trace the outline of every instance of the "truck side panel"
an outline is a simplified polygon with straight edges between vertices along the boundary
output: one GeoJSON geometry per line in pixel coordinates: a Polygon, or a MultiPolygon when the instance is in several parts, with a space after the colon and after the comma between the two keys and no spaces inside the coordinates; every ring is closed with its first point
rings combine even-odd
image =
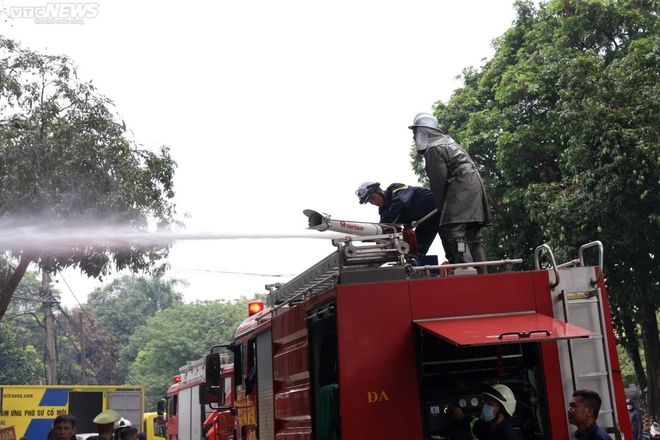
{"type": "Polygon", "coordinates": [[[275,385],[274,410],[277,427],[276,438],[281,439],[307,440],[311,438],[311,421],[309,373],[308,336],[304,306],[298,306],[272,319],[273,359],[273,377],[275,385]]]}
{"type": "Polygon", "coordinates": [[[201,411],[199,403],[198,396],[193,395],[195,391],[199,392],[197,387],[181,389],[179,393],[179,408],[178,419],[179,423],[178,428],[178,438],[182,439],[185,438],[193,440],[201,439],[200,424],[198,421],[201,419],[201,411]]]}
{"type": "Polygon", "coordinates": [[[413,320],[442,318],[447,317],[480,315],[535,310],[536,306],[536,299],[534,295],[534,281],[531,273],[510,273],[475,276],[465,277],[432,278],[409,281],[410,286],[413,320]],[[529,295],[521,295],[520,292],[529,292],[529,295]]]}
{"type": "Polygon", "coordinates": [[[67,386],[45,385],[47,386],[30,385],[24,386],[0,385],[2,392],[2,410],[0,414],[0,427],[14,425],[17,437],[25,436],[30,439],[45,439],[56,416],[63,414],[73,414],[78,420],[77,432],[96,432],[96,427],[87,430],[90,414],[93,410],[92,420],[101,411],[112,408],[122,414],[124,409],[121,403],[111,407],[108,396],[109,392],[131,393],[139,403],[138,410],[130,421],[141,422],[144,394],[144,389],[140,387],[106,386],[96,385],[85,386],[79,385],[67,386]]]}
{"type": "Polygon", "coordinates": [[[423,438],[420,401],[416,373],[412,326],[412,314],[407,282],[390,282],[355,285],[337,286],[336,291],[339,374],[339,390],[341,406],[342,440],[383,439],[396,439],[400,438],[419,439],[423,438]]]}
{"type": "Polygon", "coordinates": [[[275,433],[275,426],[273,404],[273,366],[271,332],[269,331],[257,336],[257,342],[256,346],[258,371],[257,378],[258,402],[258,417],[259,435],[260,439],[266,439],[270,440],[274,439],[275,433]]]}
{"type": "Polygon", "coordinates": [[[137,425],[142,418],[144,411],[143,405],[144,401],[143,396],[140,391],[125,390],[108,391],[108,408],[113,409],[117,412],[119,416],[127,419],[137,425]]]}

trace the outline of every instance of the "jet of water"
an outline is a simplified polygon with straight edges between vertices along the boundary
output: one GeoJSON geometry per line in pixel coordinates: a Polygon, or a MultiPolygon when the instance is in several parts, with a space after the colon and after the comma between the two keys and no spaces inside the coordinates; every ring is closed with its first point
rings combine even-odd
{"type": "Polygon", "coordinates": [[[299,232],[281,233],[271,233],[267,232],[253,233],[192,232],[153,232],[129,231],[125,229],[105,228],[101,227],[46,229],[42,227],[21,227],[0,230],[0,252],[21,249],[31,249],[47,253],[56,253],[60,251],[95,247],[104,249],[117,250],[143,246],[165,246],[173,244],[177,241],[204,240],[266,239],[330,239],[343,237],[347,234],[324,233],[320,234],[316,231],[304,230],[299,232]]]}

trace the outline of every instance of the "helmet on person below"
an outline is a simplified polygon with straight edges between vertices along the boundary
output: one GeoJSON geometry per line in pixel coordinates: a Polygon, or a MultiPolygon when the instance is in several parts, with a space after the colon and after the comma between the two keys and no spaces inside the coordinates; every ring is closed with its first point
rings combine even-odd
{"type": "Polygon", "coordinates": [[[115,424],[115,429],[118,429],[129,426],[132,426],[131,422],[127,419],[123,418],[118,419],[115,424]]]}
{"type": "Polygon", "coordinates": [[[419,127],[431,128],[439,131],[439,125],[437,119],[432,115],[428,113],[418,113],[415,117],[412,125],[407,128],[412,129],[419,127]]]}
{"type": "Polygon", "coordinates": [[[516,405],[516,400],[514,394],[508,386],[500,384],[495,384],[482,393],[487,395],[498,401],[502,406],[505,410],[508,415],[512,416],[515,411],[516,405]]]}
{"type": "Polygon", "coordinates": [[[380,187],[380,183],[376,182],[368,181],[364,181],[354,193],[358,196],[360,204],[364,204],[368,202],[372,194],[377,191],[380,187]]]}
{"type": "Polygon", "coordinates": [[[634,404],[633,400],[631,399],[627,399],[626,402],[628,404],[634,404]]]}

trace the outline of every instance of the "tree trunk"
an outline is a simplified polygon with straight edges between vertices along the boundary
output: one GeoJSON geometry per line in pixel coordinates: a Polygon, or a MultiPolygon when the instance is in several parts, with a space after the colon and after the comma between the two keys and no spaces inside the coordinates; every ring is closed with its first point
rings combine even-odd
{"type": "Polygon", "coordinates": [[[648,384],[646,374],[641,359],[639,351],[639,345],[637,336],[636,325],[630,317],[624,314],[622,317],[622,321],[626,337],[625,340],[625,348],[633,363],[638,383],[641,391],[647,388],[648,384]]]}
{"type": "Polygon", "coordinates": [[[14,293],[25,273],[29,265],[37,255],[30,253],[23,253],[20,258],[19,263],[10,277],[0,280],[0,322],[5,314],[14,293]]]}
{"type": "Polygon", "coordinates": [[[647,401],[649,413],[656,421],[660,407],[660,338],[658,334],[658,328],[655,303],[652,299],[645,299],[641,308],[642,315],[642,334],[645,352],[648,382],[648,388],[647,401]]]}

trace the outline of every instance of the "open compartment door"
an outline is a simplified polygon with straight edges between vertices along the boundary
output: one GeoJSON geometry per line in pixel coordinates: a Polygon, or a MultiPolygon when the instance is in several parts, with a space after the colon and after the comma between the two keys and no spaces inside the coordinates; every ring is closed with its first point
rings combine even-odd
{"type": "Polygon", "coordinates": [[[455,346],[472,346],[498,344],[553,341],[558,340],[580,338],[588,338],[595,335],[593,332],[539,313],[522,313],[508,314],[416,321],[416,325],[455,346]]]}

